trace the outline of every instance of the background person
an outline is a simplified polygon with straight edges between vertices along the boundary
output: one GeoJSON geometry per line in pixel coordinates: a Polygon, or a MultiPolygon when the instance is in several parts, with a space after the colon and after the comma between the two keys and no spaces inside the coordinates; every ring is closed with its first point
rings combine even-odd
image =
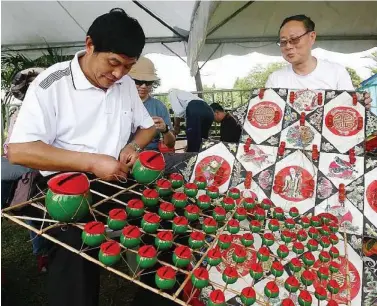
{"type": "Polygon", "coordinates": [[[203,138],[208,139],[210,129],[214,120],[214,114],[212,109],[204,100],[189,92],[177,89],[171,89],[168,94],[168,97],[174,113],[175,118],[174,121],[174,131],[177,136],[180,131],[180,125],[181,121],[186,120],[187,152],[198,152],[200,148],[203,138]]]}
{"type": "Polygon", "coordinates": [[[214,118],[215,122],[220,123],[220,140],[224,142],[238,143],[240,140],[242,130],[241,126],[232,115],[225,111],[223,107],[218,103],[213,103],[210,105],[214,112],[214,118]]]}
{"type": "Polygon", "coordinates": [[[154,150],[159,150],[163,147],[167,147],[167,151],[174,149],[175,141],[175,136],[172,130],[172,126],[171,121],[167,107],[159,100],[150,96],[153,89],[154,82],[159,80],[156,74],[155,66],[151,60],[145,57],[140,57],[136,64],[132,68],[128,74],[135,82],[140,98],[143,102],[146,109],[154,121],[157,132],[152,142],[147,145],[145,149],[154,150]],[[161,135],[162,137],[162,142],[163,146],[159,146],[161,135]]]}

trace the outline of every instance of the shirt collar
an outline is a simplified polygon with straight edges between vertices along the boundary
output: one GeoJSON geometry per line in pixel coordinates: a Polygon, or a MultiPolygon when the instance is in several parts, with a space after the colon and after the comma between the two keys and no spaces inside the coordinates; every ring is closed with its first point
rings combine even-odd
{"type": "MultiPolygon", "coordinates": [[[[71,62],[70,65],[72,75],[72,79],[73,85],[76,90],[83,90],[91,88],[98,88],[89,82],[89,81],[84,74],[80,66],[79,62],[79,58],[84,55],[86,51],[84,50],[80,50],[82,51],[77,52],[71,62]]],[[[122,77],[121,79],[115,82],[117,84],[124,82],[122,77]]]]}

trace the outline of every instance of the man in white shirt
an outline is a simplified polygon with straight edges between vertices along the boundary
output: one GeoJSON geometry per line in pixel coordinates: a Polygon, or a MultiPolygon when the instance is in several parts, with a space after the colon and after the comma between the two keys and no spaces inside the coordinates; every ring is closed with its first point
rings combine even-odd
{"type": "MultiPolygon", "coordinates": [[[[152,140],[156,132],[153,121],[140,99],[133,80],[127,74],[139,57],[145,45],[145,36],[140,24],[121,9],[113,9],[108,13],[98,17],[89,28],[86,39],[86,50],[77,53],[72,61],[55,64],[39,75],[30,86],[23,103],[8,146],[8,155],[10,162],[41,170],[42,175],[38,182],[38,187],[44,190],[51,174],[60,171],[76,171],[89,173],[106,180],[110,180],[127,176],[128,171],[138,157],[138,152],[152,140]],[[127,145],[131,132],[137,132],[133,142],[127,145]]],[[[47,286],[49,305],[60,306],[98,306],[99,282],[99,267],[78,255],[54,244],[50,249],[47,286]]],[[[73,226],[53,229],[49,234],[77,249],[82,248],[81,230],[73,226]]],[[[93,250],[91,255],[95,257],[99,250],[93,250]]]]}
{"type": "Polygon", "coordinates": [[[214,113],[211,107],[202,99],[192,93],[176,89],[171,89],[169,92],[168,97],[175,116],[174,121],[174,130],[176,135],[178,135],[180,131],[180,122],[186,119],[187,152],[198,152],[203,138],[208,139],[210,129],[214,120],[214,113]]]}
{"type": "MultiPolygon", "coordinates": [[[[315,24],[310,18],[304,15],[297,15],[286,18],[282,23],[279,33],[279,40],[278,44],[281,49],[282,55],[289,65],[271,74],[268,79],[266,85],[267,88],[313,89],[354,90],[350,77],[346,69],[341,65],[324,60],[318,59],[311,54],[311,49],[315,42],[316,37],[315,24]]],[[[367,108],[370,108],[371,99],[368,93],[365,93],[365,101],[367,108]]]]}

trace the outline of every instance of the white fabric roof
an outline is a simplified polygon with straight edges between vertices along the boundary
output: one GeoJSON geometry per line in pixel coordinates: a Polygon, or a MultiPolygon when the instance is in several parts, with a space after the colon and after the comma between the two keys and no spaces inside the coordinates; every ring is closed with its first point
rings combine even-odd
{"type": "Polygon", "coordinates": [[[2,1],[1,22],[2,50],[19,50],[31,57],[41,56],[41,48],[46,48],[46,42],[52,47],[61,47],[64,54],[72,54],[83,47],[86,31],[95,18],[115,7],[123,8],[129,15],[135,18],[141,23],[147,38],[147,44],[143,53],[158,53],[188,57],[188,64],[192,75],[196,74],[198,62],[220,57],[227,54],[244,55],[255,51],[270,55],[279,55],[280,51],[276,44],[278,30],[283,18],[296,14],[307,14],[315,21],[317,34],[317,47],[332,51],[347,53],[367,50],[377,45],[377,2],[349,1],[292,1],[288,2],[264,1],[142,1],[135,2],[125,1],[2,1]],[[163,21],[158,21],[139,6],[143,6],[163,21]],[[161,24],[165,22],[171,29],[161,24]]]}
{"type": "Polygon", "coordinates": [[[191,75],[195,75],[198,61],[216,58],[229,54],[236,55],[243,55],[253,52],[257,52],[269,55],[280,55],[280,50],[276,43],[281,22],[287,17],[297,14],[307,14],[316,24],[317,40],[316,47],[336,52],[349,53],[364,51],[377,46],[377,1],[371,1],[271,1],[204,1],[199,3],[192,25],[188,47],[188,64],[191,71],[191,75]],[[223,25],[219,27],[226,19],[239,10],[238,14],[223,25]]]}
{"type": "MultiPolygon", "coordinates": [[[[42,52],[34,50],[46,47],[46,42],[51,46],[64,47],[64,54],[71,54],[83,47],[87,30],[95,18],[117,7],[124,9],[129,15],[137,19],[143,27],[148,43],[143,53],[160,53],[170,55],[175,55],[160,43],[163,42],[170,48],[181,56],[186,56],[186,42],[180,37],[146,12],[135,3],[130,1],[2,1],[1,20],[1,38],[2,50],[12,49],[17,50],[34,49],[27,52],[29,56],[40,56],[42,52]]],[[[173,28],[180,28],[176,31],[181,31],[186,38],[190,28],[190,20],[195,1],[176,2],[168,1],[140,1],[138,2],[160,18],[173,28]]]]}

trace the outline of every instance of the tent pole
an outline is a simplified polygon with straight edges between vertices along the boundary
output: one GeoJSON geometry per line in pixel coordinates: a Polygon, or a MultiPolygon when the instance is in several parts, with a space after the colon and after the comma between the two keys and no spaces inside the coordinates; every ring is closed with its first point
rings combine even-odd
{"type": "Polygon", "coordinates": [[[195,80],[197,91],[199,92],[198,95],[201,98],[203,98],[203,87],[201,79],[200,70],[198,69],[196,74],[195,76],[195,80]]]}
{"type": "Polygon", "coordinates": [[[145,6],[139,2],[134,0],[133,1],[133,3],[143,10],[148,14],[159,22],[179,37],[180,37],[185,41],[189,40],[188,39],[188,37],[183,36],[183,35],[174,29],[173,27],[166,23],[166,22],[151,11],[145,6]]]}

